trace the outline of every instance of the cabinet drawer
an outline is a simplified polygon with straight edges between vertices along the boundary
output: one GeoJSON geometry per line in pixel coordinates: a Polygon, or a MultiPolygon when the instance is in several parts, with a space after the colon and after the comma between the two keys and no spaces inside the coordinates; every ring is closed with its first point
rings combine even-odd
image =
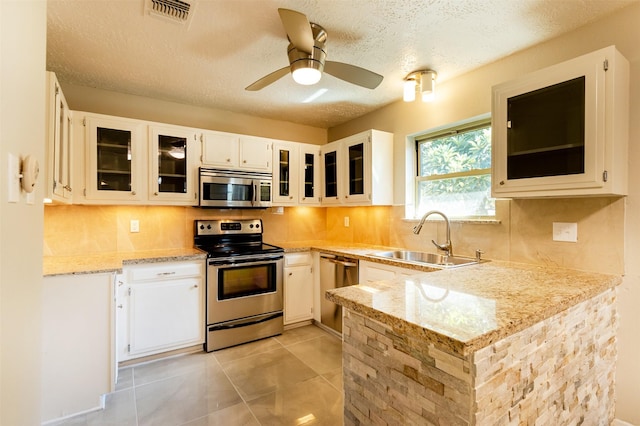
{"type": "Polygon", "coordinates": [[[285,254],[284,258],[285,262],[285,267],[295,266],[308,265],[312,265],[312,257],[310,252],[303,252],[301,253],[295,253],[285,254]]]}
{"type": "Polygon", "coordinates": [[[131,283],[141,281],[169,279],[173,279],[196,276],[201,276],[203,269],[203,262],[186,262],[182,263],[160,263],[148,266],[130,267],[129,270],[129,278],[131,283]]]}

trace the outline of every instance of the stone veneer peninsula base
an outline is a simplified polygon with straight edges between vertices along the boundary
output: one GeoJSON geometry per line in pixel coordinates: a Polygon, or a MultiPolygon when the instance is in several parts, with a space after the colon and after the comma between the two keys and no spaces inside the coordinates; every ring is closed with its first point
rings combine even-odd
{"type": "MultiPolygon", "coordinates": [[[[617,320],[615,285],[593,295],[582,294],[582,301],[530,325],[507,324],[515,331],[506,336],[488,341],[479,348],[462,349],[448,343],[446,336],[426,329],[422,336],[409,322],[386,320],[384,315],[370,315],[355,306],[353,298],[338,296],[339,291],[328,298],[345,304],[343,332],[343,372],[345,399],[345,425],[610,425],[614,418],[614,392],[617,320]]],[[[384,292],[384,287],[353,286],[373,294],[367,304],[375,305],[375,292],[384,292]]],[[[560,300],[551,296],[546,303],[551,304],[560,300]]],[[[406,286],[416,284],[407,280],[406,286]]],[[[409,306],[406,299],[399,302],[409,306]]]]}

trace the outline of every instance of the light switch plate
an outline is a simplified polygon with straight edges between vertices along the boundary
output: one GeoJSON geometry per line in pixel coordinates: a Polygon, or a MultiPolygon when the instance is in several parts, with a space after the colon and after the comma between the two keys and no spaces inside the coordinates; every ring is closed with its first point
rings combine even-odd
{"type": "Polygon", "coordinates": [[[577,223],[573,223],[553,222],[553,241],[572,242],[577,242],[577,223]]]}

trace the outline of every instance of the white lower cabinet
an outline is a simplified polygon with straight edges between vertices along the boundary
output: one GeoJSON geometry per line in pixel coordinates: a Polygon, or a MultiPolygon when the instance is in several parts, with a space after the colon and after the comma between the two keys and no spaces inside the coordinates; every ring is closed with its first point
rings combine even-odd
{"type": "Polygon", "coordinates": [[[408,276],[424,273],[425,272],[381,263],[365,261],[361,260],[359,263],[359,283],[364,284],[377,281],[388,280],[392,280],[408,276]]]}
{"type": "Polygon", "coordinates": [[[310,252],[304,252],[302,253],[295,253],[285,254],[284,279],[284,325],[313,319],[313,264],[310,252]]]}
{"type": "Polygon", "coordinates": [[[102,396],[113,391],[115,387],[116,364],[113,339],[114,325],[113,307],[114,293],[114,273],[98,273],[94,274],[62,275],[44,277],[42,287],[42,365],[41,416],[43,423],[80,413],[102,408],[102,396]]]}
{"type": "Polygon", "coordinates": [[[122,275],[118,277],[117,319],[118,323],[118,361],[131,359],[204,343],[204,261],[195,261],[173,262],[125,266],[122,275]]]}

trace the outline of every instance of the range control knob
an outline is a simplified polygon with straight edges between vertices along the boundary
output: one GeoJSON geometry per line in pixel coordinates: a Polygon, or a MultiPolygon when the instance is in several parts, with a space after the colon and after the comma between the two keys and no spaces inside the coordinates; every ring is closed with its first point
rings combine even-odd
{"type": "Polygon", "coordinates": [[[201,224],[200,227],[201,231],[202,230],[205,228],[203,224],[201,224]]]}
{"type": "Polygon", "coordinates": [[[210,229],[208,230],[212,229],[211,225],[209,225],[211,224],[207,225],[207,229],[210,229]]]}

